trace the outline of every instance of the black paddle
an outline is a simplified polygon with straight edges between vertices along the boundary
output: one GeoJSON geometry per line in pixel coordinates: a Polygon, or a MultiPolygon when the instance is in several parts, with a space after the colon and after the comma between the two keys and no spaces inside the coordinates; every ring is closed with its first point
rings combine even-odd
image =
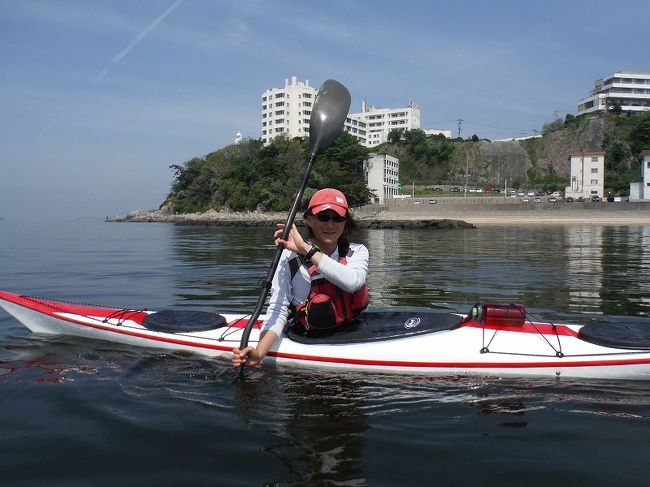
{"type": "MultiPolygon", "coordinates": [[[[302,199],[313,164],[318,154],[329,146],[337,137],[341,131],[349,109],[351,99],[348,90],[340,83],[334,80],[326,80],[320,88],[315,99],[310,118],[310,149],[300,186],[296,194],[282,233],[281,240],[287,239],[302,199]]],[[[262,310],[271,287],[273,277],[277,268],[283,250],[283,246],[277,246],[272,263],[267,273],[262,290],[258,299],[256,307],[243,332],[240,344],[241,351],[247,347],[251,331],[262,310]]],[[[244,368],[243,363],[240,367],[241,372],[244,368]]]]}

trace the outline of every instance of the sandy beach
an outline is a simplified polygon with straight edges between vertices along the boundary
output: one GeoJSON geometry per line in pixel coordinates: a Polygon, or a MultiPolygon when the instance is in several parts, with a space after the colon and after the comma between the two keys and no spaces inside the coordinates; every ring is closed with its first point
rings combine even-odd
{"type": "MultiPolygon", "coordinates": [[[[650,225],[650,208],[645,211],[602,211],[594,210],[572,211],[467,211],[450,209],[442,212],[434,212],[436,218],[464,221],[478,226],[493,225],[549,225],[572,224],[619,225],[650,225]]],[[[376,214],[374,218],[389,220],[407,220],[429,218],[434,218],[432,214],[427,215],[415,212],[389,211],[376,214]]]]}
{"type": "Polygon", "coordinates": [[[622,225],[650,225],[650,203],[623,202],[615,203],[593,203],[542,203],[496,204],[479,205],[475,204],[420,204],[393,206],[377,213],[374,218],[389,219],[405,219],[440,218],[464,221],[478,226],[493,225],[550,225],[573,224],[622,225]]]}

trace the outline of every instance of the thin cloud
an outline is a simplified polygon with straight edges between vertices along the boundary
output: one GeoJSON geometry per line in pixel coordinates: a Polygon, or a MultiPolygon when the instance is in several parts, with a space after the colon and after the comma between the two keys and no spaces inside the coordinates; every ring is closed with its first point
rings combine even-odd
{"type": "Polygon", "coordinates": [[[108,65],[99,73],[95,79],[95,82],[99,82],[105,78],[109,71],[110,65],[116,64],[127,56],[147,35],[157,28],[158,25],[169,15],[180,6],[183,0],[177,0],[168,8],[150,24],[137,34],[133,40],[122,50],[113,57],[108,65]]]}

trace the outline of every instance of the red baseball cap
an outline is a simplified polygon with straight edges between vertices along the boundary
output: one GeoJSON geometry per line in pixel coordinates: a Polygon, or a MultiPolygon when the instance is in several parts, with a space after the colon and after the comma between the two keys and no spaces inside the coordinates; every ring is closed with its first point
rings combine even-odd
{"type": "Polygon", "coordinates": [[[329,188],[318,190],[314,195],[313,195],[309,203],[309,209],[314,215],[325,210],[332,210],[340,216],[345,216],[349,207],[345,195],[341,192],[335,189],[329,188]]]}

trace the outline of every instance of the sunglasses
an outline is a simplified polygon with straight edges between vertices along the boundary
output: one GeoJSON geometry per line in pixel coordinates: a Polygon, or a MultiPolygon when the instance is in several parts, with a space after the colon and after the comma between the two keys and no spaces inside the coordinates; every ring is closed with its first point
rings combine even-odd
{"type": "Polygon", "coordinates": [[[317,219],[321,222],[325,223],[330,221],[331,220],[335,222],[336,223],[341,223],[346,221],[346,217],[337,215],[335,213],[334,215],[327,213],[322,212],[315,215],[317,219]]]}

